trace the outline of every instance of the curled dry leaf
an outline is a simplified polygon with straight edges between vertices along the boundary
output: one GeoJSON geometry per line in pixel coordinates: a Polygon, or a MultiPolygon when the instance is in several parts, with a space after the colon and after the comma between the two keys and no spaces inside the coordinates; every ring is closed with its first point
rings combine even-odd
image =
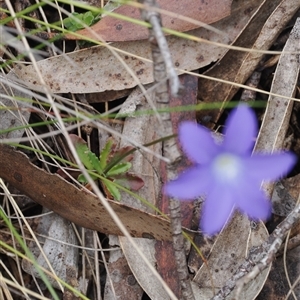
{"type": "MultiPolygon", "coordinates": [[[[269,95],[268,104],[256,144],[255,150],[270,152],[277,150],[282,149],[284,141],[287,131],[293,106],[293,101],[279,96],[269,95]]],[[[299,59],[300,47],[300,18],[298,18],[292,30],[281,55],[274,76],[271,88],[271,93],[291,98],[295,95],[300,69],[299,59]]],[[[265,184],[265,189],[270,196],[273,190],[274,184],[265,184]]]]}
{"type": "MultiPolygon", "coordinates": [[[[269,95],[268,104],[256,145],[256,150],[265,151],[270,151],[282,149],[288,127],[293,105],[293,101],[277,96],[269,95]]],[[[299,57],[300,49],[300,18],[298,18],[292,30],[281,55],[275,72],[270,92],[275,94],[284,96],[290,98],[294,97],[296,90],[300,69],[299,57]]]]}

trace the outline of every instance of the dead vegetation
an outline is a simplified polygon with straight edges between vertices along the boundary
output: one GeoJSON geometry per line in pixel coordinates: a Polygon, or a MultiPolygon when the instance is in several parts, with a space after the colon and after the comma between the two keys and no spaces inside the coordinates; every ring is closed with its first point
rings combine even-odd
{"type": "Polygon", "coordinates": [[[0,167],[1,209],[0,246],[0,299],[238,299],[299,299],[300,285],[299,239],[300,233],[300,187],[299,162],[285,179],[263,186],[273,203],[272,217],[267,223],[251,221],[238,213],[217,237],[211,238],[202,235],[198,228],[202,199],[181,203],[181,213],[177,202],[170,202],[162,192],[163,184],[190,165],[189,160],[183,155],[174,135],[182,121],[194,120],[210,129],[220,136],[228,113],[238,102],[245,102],[254,107],[260,127],[254,151],[272,152],[283,149],[300,155],[300,59],[300,3],[294,0],[172,1],[157,1],[159,7],[147,0],[114,6],[112,2],[95,1],[87,3],[97,8],[93,9],[68,1],[21,1],[1,1],[0,48],[1,59],[0,92],[0,167]],[[107,155],[106,166],[121,163],[129,176],[110,176],[106,173],[86,165],[75,150],[69,134],[75,134],[83,138],[98,160],[100,154],[107,155]],[[170,223],[170,206],[181,218],[185,240],[182,245],[185,273],[178,272],[173,246],[174,230],[170,223]],[[162,17],[163,29],[154,27],[159,12],[162,17]],[[88,183],[82,184],[77,179],[81,172],[88,183]],[[114,145],[107,151],[107,142],[111,138],[114,145]],[[116,202],[116,189],[120,192],[121,200],[116,202]],[[182,286],[191,285],[190,295],[182,286]],[[166,36],[166,45],[160,33],[160,29],[166,36]],[[76,32],[70,32],[71,25],[76,27],[76,32]],[[104,6],[106,12],[96,10],[104,6]],[[123,19],[121,14],[133,19],[123,19]],[[79,14],[69,15],[74,10],[79,14]]]}

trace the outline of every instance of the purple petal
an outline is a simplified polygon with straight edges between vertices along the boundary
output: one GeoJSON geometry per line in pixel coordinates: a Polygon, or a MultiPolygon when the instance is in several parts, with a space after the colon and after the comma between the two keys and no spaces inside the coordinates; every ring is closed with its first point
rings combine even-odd
{"type": "Polygon", "coordinates": [[[249,158],[245,159],[245,167],[250,177],[260,182],[264,180],[267,181],[273,181],[278,179],[287,174],[292,168],[295,164],[297,159],[293,153],[289,152],[280,152],[282,153],[264,154],[255,154],[249,158]]]}
{"type": "Polygon", "coordinates": [[[271,202],[267,198],[263,191],[260,188],[260,186],[251,184],[251,182],[245,182],[240,184],[239,188],[236,195],[236,205],[238,209],[239,209],[251,219],[262,220],[266,220],[270,217],[271,213],[271,202]]]}
{"type": "Polygon", "coordinates": [[[200,223],[200,227],[204,233],[209,235],[213,235],[219,232],[223,227],[229,219],[232,214],[235,201],[232,193],[230,189],[226,188],[217,188],[217,187],[211,191],[204,203],[202,211],[202,215],[200,223]]]}
{"type": "Polygon", "coordinates": [[[231,112],[226,121],[225,126],[223,146],[226,151],[231,152],[242,155],[248,153],[252,151],[257,133],[257,122],[256,117],[253,111],[246,105],[239,105],[236,109],[231,112]]]}
{"type": "Polygon", "coordinates": [[[167,183],[164,188],[164,193],[172,197],[177,198],[181,200],[188,200],[193,199],[202,195],[206,194],[212,184],[212,180],[208,169],[204,167],[195,166],[188,169],[184,172],[180,174],[178,178],[174,180],[167,183]]]}
{"type": "Polygon", "coordinates": [[[180,124],[179,131],[179,139],[181,144],[184,151],[188,156],[191,160],[199,164],[205,164],[209,163],[218,152],[219,148],[215,142],[212,136],[210,131],[204,127],[192,122],[187,121],[180,124]]]}

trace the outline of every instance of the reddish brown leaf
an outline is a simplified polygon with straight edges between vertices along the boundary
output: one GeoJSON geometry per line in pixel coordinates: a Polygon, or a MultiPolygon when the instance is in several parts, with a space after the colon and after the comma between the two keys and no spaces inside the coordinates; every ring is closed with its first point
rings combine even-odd
{"type": "MultiPolygon", "coordinates": [[[[230,14],[232,0],[205,0],[207,1],[199,0],[182,0],[178,1],[170,0],[157,0],[159,7],[170,12],[175,13],[178,15],[188,17],[206,24],[210,24],[222,19],[230,14]]],[[[105,41],[126,41],[139,40],[148,38],[148,29],[140,25],[134,24],[130,22],[118,19],[110,16],[106,16],[90,28],[105,41]]],[[[184,21],[176,17],[172,17],[162,14],[162,22],[164,27],[179,31],[184,32],[200,27],[199,25],[184,21]]],[[[113,12],[128,17],[141,20],[139,9],[128,5],[123,5],[113,12]]],[[[95,35],[91,33],[90,29],[83,29],[75,33],[95,39],[95,35]]],[[[79,38],[71,34],[66,34],[67,39],[77,39],[79,38]]]]}
{"type": "MultiPolygon", "coordinates": [[[[15,150],[8,145],[0,144],[0,177],[38,203],[52,210],[67,219],[80,226],[108,234],[122,235],[122,233],[116,225],[101,203],[97,196],[84,190],[80,190],[57,175],[48,173],[32,164],[23,153],[15,150]]],[[[131,234],[135,237],[152,236],[156,239],[161,240],[172,240],[170,223],[164,219],[116,202],[107,200],[131,234]]]]}
{"type": "Polygon", "coordinates": [[[144,186],[144,180],[139,177],[135,175],[130,173],[125,173],[127,174],[123,174],[115,176],[114,177],[114,181],[120,185],[125,187],[130,190],[134,191],[138,191],[140,189],[144,186]]]}
{"type": "Polygon", "coordinates": [[[114,142],[112,149],[112,150],[109,156],[109,160],[108,164],[109,166],[113,166],[119,162],[121,161],[125,162],[129,162],[133,159],[133,155],[132,154],[128,154],[128,152],[134,149],[134,147],[130,146],[123,147],[115,151],[114,149],[116,148],[116,144],[114,142]]]}

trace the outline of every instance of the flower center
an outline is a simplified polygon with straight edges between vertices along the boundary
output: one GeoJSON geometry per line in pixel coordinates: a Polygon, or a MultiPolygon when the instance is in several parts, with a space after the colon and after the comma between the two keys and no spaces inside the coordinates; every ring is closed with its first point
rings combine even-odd
{"type": "Polygon", "coordinates": [[[230,182],[238,178],[241,173],[242,167],[241,159],[237,156],[230,154],[225,153],[227,154],[222,154],[216,157],[216,158],[213,163],[213,171],[219,180],[227,182],[230,182]]]}

